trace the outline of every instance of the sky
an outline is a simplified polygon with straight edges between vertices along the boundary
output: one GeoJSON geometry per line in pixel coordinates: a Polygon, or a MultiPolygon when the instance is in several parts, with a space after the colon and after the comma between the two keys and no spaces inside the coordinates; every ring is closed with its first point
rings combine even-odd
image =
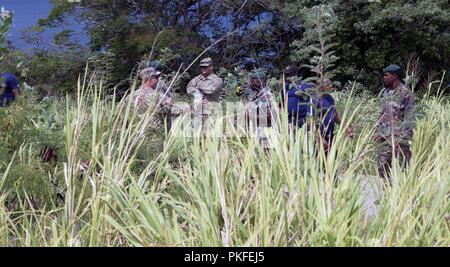
{"type": "MultiPolygon", "coordinates": [[[[8,39],[11,40],[14,46],[20,49],[28,49],[32,47],[20,38],[22,37],[21,31],[37,24],[38,19],[46,18],[52,7],[52,5],[49,0],[0,0],[0,7],[3,7],[7,10],[14,12],[13,26],[8,34],[8,39]]],[[[85,42],[87,38],[80,25],[68,25],[64,29],[73,29],[78,33],[76,38],[85,42]]],[[[53,35],[62,29],[62,28],[57,29],[47,30],[44,35],[44,41],[50,43],[53,35]]]]}

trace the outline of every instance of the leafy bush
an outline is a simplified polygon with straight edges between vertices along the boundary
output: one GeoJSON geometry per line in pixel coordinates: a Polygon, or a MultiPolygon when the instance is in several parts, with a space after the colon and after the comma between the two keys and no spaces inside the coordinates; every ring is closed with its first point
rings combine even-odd
{"type": "Polygon", "coordinates": [[[63,126],[64,128],[64,108],[61,102],[55,99],[39,99],[33,92],[27,91],[23,91],[23,93],[11,106],[0,108],[0,127],[1,131],[0,142],[1,172],[9,173],[3,183],[5,189],[14,193],[11,199],[25,198],[25,194],[41,205],[52,205],[55,200],[55,188],[62,183],[64,177],[55,174],[54,163],[50,162],[44,162],[42,159],[43,152],[46,147],[55,149],[58,153],[59,159],[62,163],[65,159],[65,152],[63,126]]]}

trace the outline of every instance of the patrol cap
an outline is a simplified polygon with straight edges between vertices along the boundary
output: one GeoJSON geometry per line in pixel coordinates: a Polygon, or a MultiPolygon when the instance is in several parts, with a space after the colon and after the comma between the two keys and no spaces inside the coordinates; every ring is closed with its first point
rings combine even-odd
{"type": "Polygon", "coordinates": [[[198,66],[203,67],[207,67],[211,65],[212,63],[212,59],[210,58],[205,58],[200,61],[200,65],[198,66]]]}
{"type": "Polygon", "coordinates": [[[395,64],[392,64],[383,69],[383,73],[388,73],[386,72],[393,73],[400,73],[402,69],[401,68],[401,67],[395,64]]]}
{"type": "Polygon", "coordinates": [[[293,76],[297,74],[299,70],[300,69],[296,66],[294,65],[290,65],[286,67],[284,72],[285,72],[286,77],[287,76],[293,76]]]}
{"type": "Polygon", "coordinates": [[[160,71],[156,71],[156,69],[152,67],[149,67],[144,69],[139,73],[141,78],[150,78],[154,76],[158,76],[162,73],[160,71]]]}
{"type": "Polygon", "coordinates": [[[251,72],[249,76],[250,79],[266,79],[267,77],[266,73],[264,71],[260,70],[256,70],[256,71],[251,72]]]}
{"type": "Polygon", "coordinates": [[[155,60],[156,61],[150,61],[147,65],[147,67],[151,67],[155,69],[155,70],[159,70],[163,69],[164,65],[159,61],[155,60]]]}

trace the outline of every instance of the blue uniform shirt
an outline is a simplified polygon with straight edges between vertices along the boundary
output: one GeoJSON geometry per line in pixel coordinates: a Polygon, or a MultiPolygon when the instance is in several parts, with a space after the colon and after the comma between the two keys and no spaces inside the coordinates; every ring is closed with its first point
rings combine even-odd
{"type": "Polygon", "coordinates": [[[2,73],[1,76],[0,80],[3,86],[2,87],[4,86],[4,91],[0,96],[0,107],[6,106],[10,104],[13,100],[14,101],[15,97],[12,91],[14,89],[19,88],[19,82],[16,76],[12,74],[8,73],[2,73]]]}
{"type": "Polygon", "coordinates": [[[336,110],[335,109],[335,102],[333,97],[329,94],[323,94],[320,98],[318,104],[318,110],[321,118],[320,125],[320,130],[322,134],[323,137],[329,140],[332,140],[333,138],[335,123],[336,110]]]}
{"type": "Polygon", "coordinates": [[[316,101],[306,91],[307,89],[315,87],[312,84],[303,82],[298,86],[288,81],[286,83],[285,93],[287,98],[288,122],[300,127],[306,122],[307,114],[314,115],[314,109],[312,107],[316,101]]]}

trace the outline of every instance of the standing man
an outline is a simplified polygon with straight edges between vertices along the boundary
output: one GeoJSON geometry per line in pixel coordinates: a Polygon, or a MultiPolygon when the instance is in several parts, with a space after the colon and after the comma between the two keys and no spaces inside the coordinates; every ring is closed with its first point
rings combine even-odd
{"type": "Polygon", "coordinates": [[[2,73],[0,79],[0,107],[4,107],[10,105],[20,94],[19,86],[19,82],[16,76],[10,73],[2,73]]]}
{"type": "MultiPolygon", "coordinates": [[[[317,118],[318,116],[317,126],[322,138],[325,154],[328,155],[334,138],[334,134],[335,124],[341,125],[342,122],[340,113],[336,109],[335,105],[335,101],[332,95],[330,94],[334,89],[333,85],[330,79],[325,77],[321,77],[316,81],[316,85],[319,95],[317,101],[317,118]]],[[[348,127],[346,130],[346,134],[351,138],[354,138],[354,134],[352,128],[348,127]]]]}
{"type": "Polygon", "coordinates": [[[390,178],[390,171],[392,164],[393,152],[404,168],[412,156],[410,145],[413,135],[413,130],[415,122],[414,105],[414,97],[412,92],[405,86],[401,77],[401,68],[397,65],[390,65],[383,70],[384,75],[383,78],[385,86],[383,90],[383,96],[381,100],[381,110],[377,124],[377,133],[374,140],[381,145],[378,157],[378,169],[379,175],[383,178],[390,178]]]}
{"type": "Polygon", "coordinates": [[[313,96],[310,91],[315,88],[313,84],[302,81],[300,77],[298,77],[299,70],[297,66],[293,65],[289,65],[285,70],[285,86],[284,90],[282,94],[282,99],[283,105],[287,104],[288,121],[290,125],[300,127],[305,123],[308,115],[314,115],[314,108],[316,100],[313,96]]]}
{"type": "Polygon", "coordinates": [[[267,77],[264,71],[253,71],[249,76],[250,83],[249,85],[250,89],[242,95],[242,100],[246,105],[247,118],[250,124],[256,128],[260,144],[266,152],[271,147],[264,132],[264,128],[271,127],[275,118],[274,115],[273,96],[270,90],[267,86],[267,77]]]}
{"type": "Polygon", "coordinates": [[[194,119],[196,119],[203,124],[212,112],[214,106],[219,104],[221,97],[223,89],[223,81],[220,77],[213,73],[213,63],[211,58],[206,58],[200,61],[200,73],[202,73],[190,81],[187,87],[187,93],[194,98],[193,105],[194,115],[194,119]]]}

